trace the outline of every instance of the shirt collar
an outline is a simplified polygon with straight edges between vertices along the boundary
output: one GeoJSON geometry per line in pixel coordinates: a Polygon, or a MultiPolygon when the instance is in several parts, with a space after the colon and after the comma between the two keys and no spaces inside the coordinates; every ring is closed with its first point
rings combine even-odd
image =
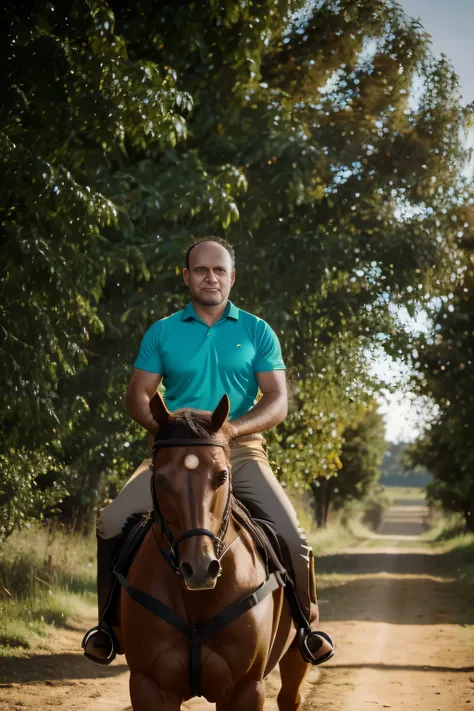
{"type": "MultiPolygon", "coordinates": [[[[219,320],[230,319],[237,321],[239,318],[239,313],[240,309],[234,305],[231,301],[228,301],[226,308],[221,319],[219,320]]],[[[183,310],[181,318],[182,321],[195,320],[201,323],[201,319],[197,315],[193,307],[192,303],[188,303],[186,307],[183,310]]]]}

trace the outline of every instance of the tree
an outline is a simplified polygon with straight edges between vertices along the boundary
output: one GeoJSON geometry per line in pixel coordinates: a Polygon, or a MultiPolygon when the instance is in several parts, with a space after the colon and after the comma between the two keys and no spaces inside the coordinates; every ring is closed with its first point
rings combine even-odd
{"type": "Polygon", "coordinates": [[[1,411],[9,462],[16,467],[17,449],[42,447],[68,474],[69,499],[62,508],[89,520],[105,484],[112,492],[142,450],[141,433],[126,419],[122,406],[125,383],[141,336],[150,323],[184,304],[186,293],[175,284],[190,237],[219,232],[235,243],[239,268],[235,301],[269,320],[281,337],[293,385],[293,411],[285,426],[269,437],[271,454],[282,480],[298,479],[306,485],[317,475],[335,473],[352,402],[363,401],[371,385],[361,369],[361,351],[380,341],[391,354],[408,345],[392,319],[391,307],[400,302],[412,308],[421,294],[442,292],[449,280],[457,249],[456,218],[464,202],[456,187],[464,158],[461,135],[471,116],[458,102],[457,80],[446,60],[431,57],[426,36],[418,24],[408,21],[396,4],[379,0],[345,0],[307,7],[304,3],[285,1],[185,3],[118,0],[78,0],[58,6],[40,1],[15,5],[6,10],[0,135],[4,173],[0,211],[3,253],[0,294],[3,311],[2,389],[6,405],[1,411]],[[415,96],[412,86],[421,79],[425,88],[415,96]]]}
{"type": "Polygon", "coordinates": [[[24,479],[24,447],[40,458],[40,469],[59,472],[59,461],[68,464],[68,438],[90,407],[83,393],[73,390],[65,403],[66,382],[88,364],[87,341],[105,329],[97,308],[109,275],[133,261],[146,274],[144,258],[128,241],[126,231],[128,216],[113,180],[117,160],[146,143],[154,151],[173,144],[186,129],[178,108],[190,108],[190,98],[176,89],[173,69],[160,70],[150,62],[131,60],[124,39],[115,32],[113,14],[104,2],[75,2],[60,6],[42,2],[16,4],[5,9],[3,40],[9,51],[2,59],[0,134],[2,176],[0,202],[0,243],[2,250],[0,287],[2,394],[0,420],[3,424],[4,465],[11,475],[18,472],[18,487],[24,479]],[[103,192],[104,175],[109,193],[114,192],[113,200],[103,192]],[[118,229],[125,237],[117,242],[118,229]]]}
{"type": "MultiPolygon", "coordinates": [[[[127,33],[141,37],[135,51],[164,58],[178,70],[179,84],[194,97],[194,110],[188,121],[192,137],[192,147],[208,174],[214,174],[220,165],[230,163],[245,180],[246,190],[234,199],[240,220],[226,224],[227,235],[236,243],[238,260],[246,269],[238,274],[237,295],[245,297],[245,306],[267,317],[283,337],[286,357],[296,382],[295,411],[269,446],[282,477],[311,476],[315,461],[321,473],[335,471],[335,458],[345,423],[344,412],[354,394],[354,373],[360,375],[360,352],[380,338],[390,353],[408,347],[390,316],[390,307],[399,302],[413,309],[421,294],[442,292],[447,286],[458,244],[454,219],[460,203],[456,181],[465,158],[460,132],[471,114],[460,106],[456,76],[445,59],[437,60],[429,54],[426,35],[417,23],[409,23],[396,4],[371,0],[366,2],[325,3],[289,19],[275,14],[271,4],[226,4],[227,11],[193,6],[185,18],[176,19],[174,5],[162,3],[154,16],[161,29],[159,41],[145,35],[142,18],[123,15],[127,33]],[[424,90],[414,97],[414,80],[424,80],[424,90]]],[[[185,229],[201,235],[210,228],[206,213],[191,215],[185,229]]],[[[189,144],[178,149],[181,161],[189,144]]]]}
{"type": "MultiPolygon", "coordinates": [[[[437,413],[424,435],[411,449],[410,455],[414,462],[427,468],[433,474],[433,479],[427,486],[428,498],[433,502],[439,501],[445,509],[463,515],[467,530],[474,531],[474,453],[472,449],[472,428],[474,424],[474,377],[473,372],[474,338],[474,276],[472,251],[466,248],[466,268],[460,271],[459,280],[450,297],[446,298],[434,317],[433,332],[419,344],[418,367],[416,385],[423,394],[429,396],[437,406],[437,413]]],[[[469,222],[464,222],[464,245],[468,245],[472,229],[469,222]]]]}
{"type": "Polygon", "coordinates": [[[348,501],[361,501],[377,493],[381,472],[381,466],[386,447],[384,432],[384,423],[382,415],[378,412],[376,403],[372,402],[363,407],[353,408],[353,421],[344,429],[338,472],[330,477],[318,476],[311,483],[318,526],[326,525],[330,506],[338,510],[348,501]]]}

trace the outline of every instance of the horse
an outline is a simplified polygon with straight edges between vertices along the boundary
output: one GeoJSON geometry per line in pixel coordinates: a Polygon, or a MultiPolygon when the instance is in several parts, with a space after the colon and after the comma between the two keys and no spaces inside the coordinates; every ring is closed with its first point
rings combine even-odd
{"type": "Polygon", "coordinates": [[[152,470],[153,521],[125,578],[121,578],[119,610],[120,626],[116,631],[130,670],[130,694],[133,711],[179,711],[181,704],[197,694],[216,704],[216,711],[262,711],[265,700],[265,678],[278,663],[282,685],[277,699],[280,711],[299,711],[301,703],[300,687],[308,667],[296,645],[296,632],[280,578],[270,579],[254,540],[232,514],[232,476],[230,460],[228,417],[229,401],[225,394],[213,413],[187,409],[169,413],[161,397],[155,395],[149,407],[160,428],[154,447],[152,470]]]}

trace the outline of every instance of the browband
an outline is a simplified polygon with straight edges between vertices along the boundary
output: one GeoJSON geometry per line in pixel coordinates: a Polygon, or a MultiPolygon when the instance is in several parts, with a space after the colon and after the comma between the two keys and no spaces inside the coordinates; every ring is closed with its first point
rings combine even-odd
{"type": "Polygon", "coordinates": [[[191,439],[169,439],[164,440],[155,440],[153,446],[153,450],[165,447],[194,446],[216,446],[224,448],[229,446],[227,442],[221,440],[191,439]]]}

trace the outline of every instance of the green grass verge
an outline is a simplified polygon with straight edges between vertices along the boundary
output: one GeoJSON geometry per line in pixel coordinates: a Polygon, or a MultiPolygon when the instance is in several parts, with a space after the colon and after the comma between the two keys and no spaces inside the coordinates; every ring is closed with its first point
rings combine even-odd
{"type": "Polygon", "coordinates": [[[343,525],[340,521],[335,523],[330,523],[327,528],[312,532],[308,537],[310,543],[313,549],[315,557],[322,556],[342,551],[351,546],[356,544],[361,538],[360,534],[355,532],[354,528],[343,525]]]}
{"type": "Polygon", "coordinates": [[[446,556],[453,573],[462,584],[469,589],[470,593],[474,598],[474,533],[467,533],[463,531],[459,520],[451,519],[446,524],[433,529],[435,534],[434,543],[446,556]]]}
{"type": "Polygon", "coordinates": [[[0,655],[9,653],[14,649],[27,649],[38,644],[48,634],[48,626],[65,626],[68,617],[93,613],[95,602],[95,538],[85,538],[79,534],[67,533],[57,528],[37,524],[14,534],[3,544],[0,553],[0,655]]]}

